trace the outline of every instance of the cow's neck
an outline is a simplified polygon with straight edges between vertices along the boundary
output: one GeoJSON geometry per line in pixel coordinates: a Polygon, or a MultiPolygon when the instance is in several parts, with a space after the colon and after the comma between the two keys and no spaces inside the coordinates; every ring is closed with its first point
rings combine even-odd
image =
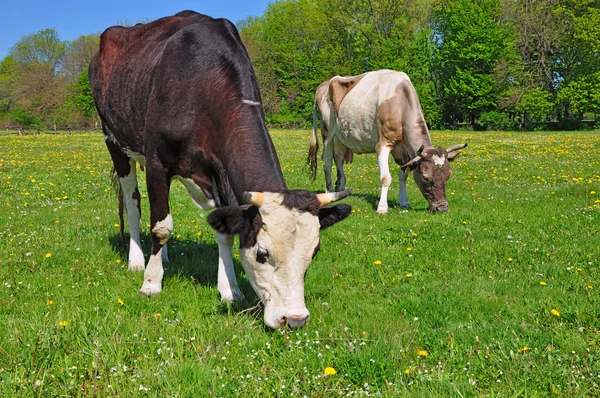
{"type": "Polygon", "coordinates": [[[226,149],[222,152],[221,157],[232,191],[238,203],[242,204],[242,196],[245,191],[276,192],[287,188],[279,162],[277,154],[264,124],[253,129],[240,129],[231,145],[235,146],[236,150],[226,149]]]}
{"type": "Polygon", "coordinates": [[[410,150],[410,155],[414,157],[420,148],[427,149],[433,147],[428,129],[422,113],[419,111],[419,115],[405,124],[405,138],[410,150]]]}

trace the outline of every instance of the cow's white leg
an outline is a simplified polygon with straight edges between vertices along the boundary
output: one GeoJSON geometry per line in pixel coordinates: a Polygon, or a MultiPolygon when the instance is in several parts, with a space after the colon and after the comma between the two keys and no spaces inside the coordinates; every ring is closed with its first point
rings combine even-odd
{"type": "Polygon", "coordinates": [[[162,289],[162,282],[164,271],[162,263],[163,257],[163,251],[166,247],[166,243],[172,233],[173,227],[173,220],[171,215],[168,213],[166,218],[156,223],[153,227],[151,231],[153,238],[158,240],[161,246],[158,252],[152,254],[145,271],[144,278],[144,282],[142,288],[140,289],[140,293],[147,296],[152,296],[160,294],[162,289]]]}
{"type": "Polygon", "coordinates": [[[377,209],[377,213],[382,214],[386,214],[388,211],[387,196],[390,184],[391,184],[391,178],[388,161],[389,155],[391,151],[391,148],[384,146],[378,146],[377,150],[378,158],[378,163],[380,172],[381,192],[380,200],[377,209]]]}
{"type": "Polygon", "coordinates": [[[128,269],[131,271],[143,271],[145,262],[143,253],[141,247],[139,225],[140,215],[140,195],[138,189],[136,175],[136,162],[130,159],[130,173],[126,176],[119,179],[120,181],[129,227],[130,235],[130,243],[128,261],[128,269]]]}
{"type": "Polygon", "coordinates": [[[329,138],[323,143],[323,152],[322,157],[326,183],[326,192],[333,192],[332,177],[331,179],[332,166],[334,154],[333,147],[333,143],[331,137],[327,137],[329,138]]]}
{"type": "Polygon", "coordinates": [[[216,238],[218,245],[219,256],[218,273],[218,289],[222,300],[227,302],[240,301],[244,300],[244,296],[239,289],[235,273],[232,255],[232,251],[234,236],[221,234],[215,231],[216,238]]]}
{"type": "Polygon", "coordinates": [[[398,172],[400,189],[398,200],[398,203],[401,208],[411,208],[407,198],[406,185],[407,180],[408,176],[408,172],[405,172],[400,168],[398,172]]]}

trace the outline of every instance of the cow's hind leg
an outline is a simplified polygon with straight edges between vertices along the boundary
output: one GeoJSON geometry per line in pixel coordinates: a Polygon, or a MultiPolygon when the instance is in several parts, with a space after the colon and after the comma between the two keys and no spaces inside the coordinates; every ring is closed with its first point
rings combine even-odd
{"type": "Polygon", "coordinates": [[[402,208],[408,209],[412,208],[408,201],[406,189],[406,184],[408,176],[408,171],[404,171],[400,168],[398,172],[400,189],[399,193],[398,202],[399,206],[402,208]]]}
{"type": "Polygon", "coordinates": [[[139,221],[141,216],[140,199],[136,176],[136,162],[129,158],[115,141],[111,133],[105,129],[105,141],[111,156],[117,176],[120,184],[128,220],[130,235],[130,243],[128,261],[128,269],[131,271],[143,271],[145,262],[143,253],[141,247],[139,227],[139,221]]]}
{"type": "Polygon", "coordinates": [[[346,185],[346,179],[344,171],[343,166],[346,161],[346,156],[348,149],[345,145],[341,143],[337,137],[334,137],[333,143],[334,151],[334,159],[336,166],[337,178],[335,186],[335,191],[340,192],[344,190],[346,185]]]}
{"type": "Polygon", "coordinates": [[[388,161],[391,148],[385,145],[378,144],[377,148],[377,152],[378,162],[380,173],[381,190],[381,194],[377,210],[377,213],[382,214],[386,214],[388,211],[388,207],[387,198],[389,187],[391,183],[391,178],[388,161]]]}
{"type": "Polygon", "coordinates": [[[230,235],[225,235],[215,232],[219,253],[218,276],[218,289],[222,300],[228,302],[243,301],[244,297],[239,288],[235,274],[234,266],[233,262],[232,251],[234,236],[230,235]]]}
{"type": "Polygon", "coordinates": [[[147,159],[147,164],[146,179],[150,204],[151,220],[151,231],[152,249],[150,258],[144,274],[144,281],[140,292],[142,295],[151,296],[160,294],[162,289],[162,281],[164,273],[163,264],[163,249],[172,233],[173,227],[173,220],[169,208],[168,201],[170,182],[166,172],[157,159],[147,159]]]}
{"type": "Polygon", "coordinates": [[[326,192],[333,192],[333,188],[331,175],[334,155],[333,144],[332,140],[328,136],[323,142],[323,150],[322,157],[325,177],[326,183],[326,192]]]}

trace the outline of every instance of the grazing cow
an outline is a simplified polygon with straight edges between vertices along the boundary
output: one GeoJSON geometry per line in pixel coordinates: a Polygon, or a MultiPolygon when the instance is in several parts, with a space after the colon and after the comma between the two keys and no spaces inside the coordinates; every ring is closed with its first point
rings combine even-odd
{"type": "Polygon", "coordinates": [[[400,207],[410,208],[405,190],[408,171],[413,170],[416,183],[429,204],[429,210],[436,212],[449,210],[446,198],[446,181],[452,176],[449,162],[455,159],[466,144],[455,145],[447,149],[433,147],[417,94],[406,73],[389,70],[379,70],[356,76],[344,77],[337,76],[321,84],[317,89],[314,105],[313,127],[308,158],[313,177],[316,178],[318,142],[316,129],[318,110],[321,115],[321,125],[323,141],[323,157],[327,191],[333,191],[331,180],[332,157],[335,161],[337,172],[336,192],[344,190],[346,182],[342,164],[352,162],[353,153],[377,153],[381,185],[381,194],[377,210],[381,215],[388,212],[387,194],[391,181],[388,160],[390,153],[399,165],[400,194],[398,200],[400,207]]]}
{"type": "Polygon", "coordinates": [[[141,294],[151,296],[161,293],[166,245],[174,227],[168,201],[171,180],[176,179],[183,183],[196,205],[203,209],[217,208],[206,218],[215,231],[219,254],[218,273],[218,289],[223,301],[243,300],[235,275],[232,252],[234,235],[240,235],[240,258],[252,286],[264,304],[264,323],[273,328],[286,324],[293,328],[304,325],[309,315],[304,299],[304,276],[310,262],[319,249],[319,231],[346,217],[352,211],[349,205],[323,206],[346,196],[349,192],[316,195],[308,190],[287,190],[276,152],[266,128],[259,90],[250,60],[234,25],[225,19],[214,19],[189,10],[174,15],[131,27],[112,26],[101,35],[100,49],[91,62],[89,73],[94,98],[102,123],[105,141],[113,161],[124,199],[130,231],[129,270],[145,270],[141,294]],[[139,233],[140,197],[136,180],[136,162],[146,169],[146,180],[150,205],[152,252],[145,268],[139,233]]]}

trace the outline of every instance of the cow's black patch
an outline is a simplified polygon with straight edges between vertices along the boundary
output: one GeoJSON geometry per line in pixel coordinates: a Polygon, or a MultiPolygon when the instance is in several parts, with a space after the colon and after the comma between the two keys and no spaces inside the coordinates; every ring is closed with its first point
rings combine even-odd
{"type": "Polygon", "coordinates": [[[320,229],[324,229],[329,227],[338,222],[344,219],[351,213],[352,209],[350,205],[344,204],[339,204],[334,206],[329,206],[321,208],[319,212],[320,229]]]}
{"type": "Polygon", "coordinates": [[[309,212],[313,215],[317,215],[319,211],[320,207],[320,203],[314,193],[306,190],[286,190],[282,192],[284,195],[284,199],[282,205],[286,206],[289,209],[297,209],[301,211],[309,212]]]}

